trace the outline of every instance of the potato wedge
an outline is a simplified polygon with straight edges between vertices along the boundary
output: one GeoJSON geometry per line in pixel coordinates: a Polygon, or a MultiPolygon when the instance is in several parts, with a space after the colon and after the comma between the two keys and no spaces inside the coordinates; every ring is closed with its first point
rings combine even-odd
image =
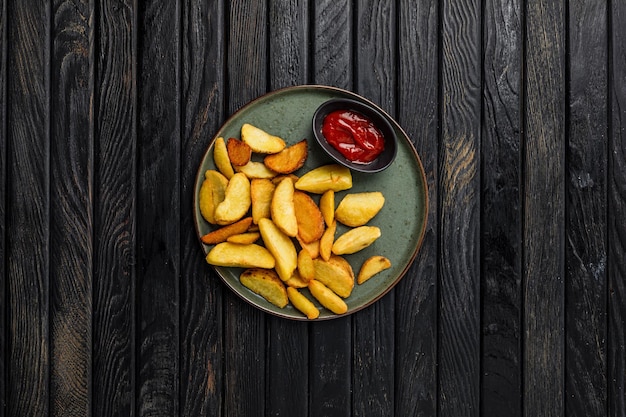
{"type": "Polygon", "coordinates": [[[288,279],[285,283],[288,286],[296,288],[306,288],[308,285],[308,280],[303,279],[299,273],[297,269],[293,273],[292,277],[288,279]]]}
{"type": "Polygon", "coordinates": [[[242,141],[235,138],[229,138],[226,144],[229,158],[232,165],[238,166],[242,166],[247,164],[250,160],[252,155],[252,151],[249,145],[242,141]]]}
{"type": "Polygon", "coordinates": [[[310,253],[307,249],[303,248],[298,252],[297,265],[297,270],[300,276],[304,280],[309,281],[315,278],[315,269],[313,259],[310,253]]]}
{"type": "Polygon", "coordinates": [[[323,259],[327,261],[330,257],[332,253],[332,249],[335,237],[337,226],[337,222],[333,221],[330,226],[327,227],[322,236],[320,240],[319,249],[319,256],[323,259]]]}
{"type": "Polygon", "coordinates": [[[251,182],[251,199],[253,223],[257,225],[260,218],[271,218],[271,203],[273,195],[276,186],[268,179],[253,179],[251,182]]]}
{"type": "Polygon", "coordinates": [[[274,223],[271,219],[263,218],[259,220],[259,228],[264,244],[275,259],[276,263],[275,268],[280,278],[285,281],[292,277],[294,271],[297,267],[297,252],[295,246],[289,236],[285,235],[274,223]]]}
{"type": "Polygon", "coordinates": [[[270,180],[276,185],[281,182],[284,178],[291,178],[295,185],[295,183],[299,178],[297,175],[293,174],[279,174],[270,180]]]}
{"type": "Polygon", "coordinates": [[[354,228],[346,232],[335,240],[332,246],[332,253],[337,255],[350,254],[357,252],[372,244],[377,239],[381,236],[381,232],[379,228],[375,226],[359,226],[361,227],[354,228]]]}
{"type": "Polygon", "coordinates": [[[221,173],[228,179],[232,178],[235,173],[229,158],[227,148],[225,141],[222,137],[218,137],[215,142],[213,150],[213,157],[217,170],[221,173]]]}
{"type": "Polygon", "coordinates": [[[309,319],[314,319],[318,318],[320,313],[316,306],[304,295],[295,288],[291,287],[287,287],[287,294],[289,299],[295,308],[301,312],[309,319]]]}
{"type": "Polygon", "coordinates": [[[373,276],[384,270],[385,270],[391,267],[391,261],[387,258],[383,256],[379,255],[374,255],[363,262],[361,267],[357,276],[357,283],[361,284],[368,280],[373,276]]]}
{"type": "Polygon", "coordinates": [[[206,260],[210,265],[229,267],[252,268],[254,267],[258,268],[271,269],[275,267],[276,263],[272,254],[265,247],[255,244],[243,245],[226,242],[222,242],[213,247],[206,256],[206,260]]]}
{"type": "Polygon", "coordinates": [[[221,173],[215,170],[207,170],[205,173],[205,179],[204,179],[199,192],[199,206],[202,217],[208,222],[212,224],[216,224],[214,213],[215,213],[215,208],[225,199],[225,193],[228,183],[228,179],[221,173]]]}
{"type": "Polygon", "coordinates": [[[301,191],[295,191],[293,197],[295,216],[297,223],[297,233],[304,242],[309,243],[320,239],[325,229],[324,225],[325,225],[321,211],[315,202],[308,194],[301,191]]]}
{"type": "Polygon", "coordinates": [[[351,227],[357,227],[367,224],[382,208],[385,202],[385,198],[381,192],[371,192],[353,193],[345,195],[337,207],[334,214],[338,222],[351,227]]]}
{"type": "Polygon", "coordinates": [[[237,172],[243,173],[250,179],[270,179],[276,176],[278,174],[275,172],[270,170],[266,165],[261,162],[249,160],[245,165],[239,166],[235,165],[233,169],[237,172]]]}
{"type": "Polygon", "coordinates": [[[327,287],[322,283],[316,280],[313,280],[309,282],[308,288],[313,297],[319,301],[324,307],[336,314],[345,314],[348,309],[347,305],[344,300],[327,287]]]}
{"type": "Polygon", "coordinates": [[[349,297],[354,287],[354,274],[350,265],[346,260],[337,256],[333,256],[327,261],[319,258],[314,260],[313,261],[315,272],[315,279],[328,287],[336,294],[343,298],[349,297]]]}
{"type": "Polygon", "coordinates": [[[335,205],[335,193],[333,190],[329,190],[324,192],[320,198],[319,207],[325,222],[327,226],[331,225],[334,219],[335,205]]]}
{"type": "Polygon", "coordinates": [[[201,237],[201,241],[206,244],[211,245],[227,241],[229,237],[245,232],[250,226],[252,222],[252,217],[246,217],[236,222],[219,228],[210,232],[201,237]]]}
{"type": "Polygon", "coordinates": [[[296,236],[301,248],[307,250],[313,259],[314,259],[320,256],[320,240],[309,243],[306,243],[301,240],[299,236],[296,236]]]}
{"type": "Polygon", "coordinates": [[[292,180],[289,178],[285,178],[277,185],[274,191],[271,203],[271,218],[279,229],[288,236],[295,237],[298,233],[299,226],[297,221],[294,200],[294,188],[292,180]]]}
{"type": "Polygon", "coordinates": [[[240,283],[255,293],[261,296],[271,303],[280,308],[284,308],[288,304],[289,300],[285,286],[274,270],[253,268],[243,271],[240,275],[240,283]]]}
{"type": "Polygon", "coordinates": [[[246,232],[244,233],[236,234],[228,237],[226,240],[227,242],[241,244],[251,244],[256,242],[260,237],[260,232],[246,232]]]}
{"type": "Polygon", "coordinates": [[[352,188],[352,176],[350,170],[346,167],[336,164],[330,164],[321,166],[310,171],[301,176],[295,184],[295,189],[317,194],[322,194],[328,190],[332,190],[336,192],[346,190],[352,188]]]}
{"type": "Polygon", "coordinates": [[[289,174],[297,170],[303,166],[308,156],[308,147],[307,140],[305,139],[291,146],[285,148],[281,151],[275,154],[267,155],[264,159],[264,164],[273,171],[283,174],[289,174]]]}
{"type": "Polygon", "coordinates": [[[225,195],[224,200],[217,205],[215,209],[214,215],[216,223],[222,225],[230,224],[244,217],[251,205],[250,182],[244,173],[236,173],[229,181],[225,191],[225,195]]]}
{"type": "Polygon", "coordinates": [[[241,128],[241,139],[250,146],[253,152],[265,154],[273,154],[282,151],[286,146],[286,145],[283,139],[277,136],[272,135],[261,129],[246,122],[241,128]]]}

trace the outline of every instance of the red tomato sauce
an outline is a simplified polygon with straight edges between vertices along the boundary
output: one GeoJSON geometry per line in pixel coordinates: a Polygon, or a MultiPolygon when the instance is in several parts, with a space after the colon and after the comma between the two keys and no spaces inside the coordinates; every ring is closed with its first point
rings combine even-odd
{"type": "Polygon", "coordinates": [[[365,164],[374,161],[384,149],[384,137],[380,130],[376,127],[372,121],[360,113],[350,110],[337,110],[328,114],[323,121],[322,129],[322,133],[328,142],[346,158],[353,162],[365,164]]]}

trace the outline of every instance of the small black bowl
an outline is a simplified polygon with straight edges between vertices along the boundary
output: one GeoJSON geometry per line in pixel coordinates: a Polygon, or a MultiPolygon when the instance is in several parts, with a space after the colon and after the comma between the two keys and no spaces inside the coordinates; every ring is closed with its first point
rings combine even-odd
{"type": "Polygon", "coordinates": [[[329,100],[320,105],[315,112],[312,121],[312,125],[315,138],[324,151],[332,158],[339,163],[355,171],[366,173],[375,173],[380,172],[389,167],[396,157],[397,149],[397,140],[395,132],[390,122],[383,114],[373,107],[365,103],[356,100],[339,98],[329,100]],[[336,110],[351,110],[360,113],[372,121],[381,132],[383,134],[385,145],[383,152],[374,160],[368,163],[356,163],[352,162],[346,158],[328,142],[322,133],[322,127],[325,116],[336,110]]]}

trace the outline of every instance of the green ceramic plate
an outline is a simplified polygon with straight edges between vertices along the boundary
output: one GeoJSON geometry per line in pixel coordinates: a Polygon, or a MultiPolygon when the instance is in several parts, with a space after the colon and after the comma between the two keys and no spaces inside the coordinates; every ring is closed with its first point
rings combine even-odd
{"type": "MultiPolygon", "coordinates": [[[[375,174],[364,174],[353,172],[353,189],[335,194],[336,205],[347,192],[383,191],[386,201],[384,207],[368,224],[380,227],[382,235],[374,244],[358,253],[345,256],[357,274],[363,261],[373,255],[384,255],[392,261],[392,267],[380,273],[361,285],[356,284],[352,293],[346,300],[349,314],[369,306],[383,296],[404,276],[419,250],[423,237],[426,223],[428,194],[424,171],[418,155],[406,134],[397,123],[387,115],[398,136],[398,152],[394,163],[385,171],[375,174]]],[[[247,122],[282,138],[290,145],[305,138],[309,140],[309,156],[304,167],[295,174],[299,174],[332,161],[314,140],[311,126],[313,113],[320,104],[332,98],[343,97],[363,101],[374,106],[386,115],[384,111],[366,99],[348,91],[326,86],[307,85],[286,88],[269,93],[249,103],[230,117],[214,137],[240,137],[240,127],[247,122]]],[[[246,301],[264,311],[281,317],[298,320],[307,320],[301,313],[290,305],[281,310],[241,285],[238,278],[242,269],[215,267],[216,271],[226,285],[246,301]]],[[[194,216],[198,238],[212,230],[213,226],[206,222],[200,214],[197,196],[206,170],[215,168],[212,156],[213,140],[206,152],[197,173],[194,197],[194,216]]],[[[320,310],[318,321],[339,317],[322,307],[311,297],[320,310]]],[[[336,237],[348,229],[339,224],[336,237]]],[[[205,254],[212,248],[201,243],[205,254]]],[[[306,289],[302,291],[310,297],[306,289]]]]}

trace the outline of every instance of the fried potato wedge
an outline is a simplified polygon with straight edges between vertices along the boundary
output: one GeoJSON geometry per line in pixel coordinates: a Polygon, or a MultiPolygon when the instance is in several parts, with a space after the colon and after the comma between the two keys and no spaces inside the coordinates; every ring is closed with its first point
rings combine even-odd
{"type": "Polygon", "coordinates": [[[278,175],[273,178],[272,177],[272,182],[276,185],[281,182],[284,178],[291,178],[294,183],[295,185],[295,183],[299,178],[297,175],[293,174],[278,174],[278,175]]]}
{"type": "Polygon", "coordinates": [[[206,256],[207,263],[217,266],[248,268],[258,268],[271,269],[275,267],[276,263],[272,254],[265,247],[255,244],[243,245],[226,242],[222,242],[213,247],[206,256]]]}
{"type": "Polygon", "coordinates": [[[297,252],[295,246],[290,237],[286,235],[276,226],[272,220],[265,218],[259,219],[259,228],[264,244],[275,259],[276,263],[275,268],[280,278],[285,281],[292,277],[294,271],[297,267],[297,252]]]}
{"type": "Polygon", "coordinates": [[[301,176],[295,184],[295,189],[317,194],[322,194],[328,190],[332,190],[336,192],[346,190],[352,188],[352,176],[350,170],[346,167],[336,164],[330,164],[321,166],[310,171],[301,176]]]}
{"type": "Polygon", "coordinates": [[[377,239],[381,236],[381,232],[379,228],[375,226],[361,226],[349,230],[335,240],[332,246],[332,253],[338,255],[355,253],[369,246],[377,239]]]}
{"type": "Polygon", "coordinates": [[[214,217],[215,209],[225,198],[225,193],[228,183],[228,179],[221,173],[215,170],[207,170],[205,173],[205,179],[204,179],[199,192],[199,206],[202,217],[211,224],[216,224],[215,215],[214,217]]]}
{"type": "Polygon", "coordinates": [[[217,205],[215,209],[214,215],[216,223],[222,225],[230,224],[244,217],[251,205],[250,182],[244,173],[236,173],[228,182],[225,192],[224,200],[217,205]]]}
{"type": "Polygon", "coordinates": [[[357,283],[361,284],[368,280],[373,276],[384,270],[385,270],[391,267],[391,261],[387,258],[383,256],[379,255],[374,255],[364,261],[361,267],[357,276],[357,283]]]}
{"type": "Polygon", "coordinates": [[[235,173],[229,158],[226,143],[223,137],[218,137],[215,141],[213,152],[213,157],[217,170],[221,173],[228,179],[232,178],[235,173]]]}
{"type": "Polygon", "coordinates": [[[288,236],[295,237],[298,233],[299,226],[296,215],[296,211],[294,201],[294,194],[295,192],[292,180],[289,178],[285,178],[277,185],[274,191],[271,203],[271,218],[279,229],[288,236]]]}
{"type": "Polygon", "coordinates": [[[323,259],[327,261],[330,257],[332,253],[332,249],[335,237],[337,226],[337,222],[333,221],[330,226],[327,227],[322,236],[320,240],[319,249],[319,256],[323,259]]]}
{"type": "Polygon", "coordinates": [[[335,213],[335,193],[333,190],[329,190],[324,192],[320,198],[319,207],[325,222],[327,226],[331,225],[334,219],[335,213]]]}
{"type": "Polygon", "coordinates": [[[253,223],[257,225],[260,218],[271,218],[271,203],[275,187],[272,181],[268,179],[251,179],[251,199],[253,223]]]}
{"type": "Polygon", "coordinates": [[[295,212],[295,216],[297,223],[297,233],[304,242],[309,243],[320,239],[323,234],[325,229],[325,225],[322,213],[313,199],[307,194],[301,191],[295,191],[293,197],[295,212]]]}
{"type": "Polygon", "coordinates": [[[240,283],[255,293],[261,296],[271,303],[280,308],[284,308],[288,304],[289,300],[285,286],[274,270],[255,268],[251,268],[244,271],[240,275],[240,283]]]}
{"type": "Polygon", "coordinates": [[[229,158],[232,165],[238,166],[242,166],[247,164],[250,160],[252,155],[252,151],[249,145],[242,141],[235,138],[229,138],[226,144],[229,158]]]}
{"type": "Polygon", "coordinates": [[[297,170],[303,166],[308,156],[308,147],[307,140],[305,139],[291,146],[285,148],[280,152],[266,156],[263,161],[265,165],[273,171],[283,174],[289,174],[297,170]]]}
{"type": "Polygon", "coordinates": [[[298,252],[297,265],[297,270],[301,278],[307,282],[315,278],[315,268],[313,258],[310,253],[305,247],[298,252]]]}
{"type": "Polygon", "coordinates": [[[333,256],[326,261],[320,258],[313,260],[315,272],[315,279],[328,287],[336,294],[343,298],[347,298],[351,293],[354,287],[354,274],[350,265],[345,259],[337,256],[333,256]]]}
{"type": "Polygon", "coordinates": [[[347,305],[344,300],[327,287],[322,283],[316,280],[313,280],[308,283],[308,288],[312,296],[319,301],[320,304],[331,311],[336,314],[345,314],[348,309],[347,305]]]}
{"type": "Polygon", "coordinates": [[[320,240],[309,243],[306,243],[301,240],[299,236],[295,236],[298,241],[302,249],[305,249],[310,254],[313,259],[319,257],[320,255],[320,240]]]}
{"type": "Polygon", "coordinates": [[[284,140],[278,136],[272,135],[265,131],[253,125],[246,123],[241,128],[241,139],[250,146],[253,152],[265,154],[273,154],[282,151],[286,146],[284,140]]]}
{"type": "Polygon", "coordinates": [[[308,280],[303,279],[299,273],[297,269],[293,273],[292,277],[288,279],[285,283],[288,286],[296,288],[306,288],[308,285],[308,280]]]}
{"type": "Polygon", "coordinates": [[[256,242],[260,237],[260,232],[246,232],[244,233],[236,234],[228,237],[226,240],[227,242],[241,244],[251,244],[256,242]]]}
{"type": "Polygon", "coordinates": [[[295,288],[291,287],[287,287],[287,294],[289,299],[295,308],[301,312],[309,319],[314,319],[318,318],[320,313],[318,308],[304,295],[295,288]]]}
{"type": "Polygon", "coordinates": [[[353,193],[345,195],[337,207],[334,214],[338,222],[351,227],[357,227],[367,224],[382,208],[385,202],[385,198],[380,191],[371,192],[353,193]]]}
{"type": "Polygon", "coordinates": [[[250,179],[270,179],[276,176],[277,173],[269,169],[266,165],[261,162],[249,160],[246,164],[241,166],[235,165],[233,169],[237,172],[243,173],[250,179]]]}
{"type": "MultiPolygon", "coordinates": [[[[210,232],[206,234],[201,237],[201,241],[206,244],[211,245],[216,244],[227,241],[231,236],[240,234],[248,230],[248,229],[252,223],[252,217],[247,217],[228,225],[221,227],[210,232]]],[[[252,241],[247,243],[253,243],[252,241]]]]}

